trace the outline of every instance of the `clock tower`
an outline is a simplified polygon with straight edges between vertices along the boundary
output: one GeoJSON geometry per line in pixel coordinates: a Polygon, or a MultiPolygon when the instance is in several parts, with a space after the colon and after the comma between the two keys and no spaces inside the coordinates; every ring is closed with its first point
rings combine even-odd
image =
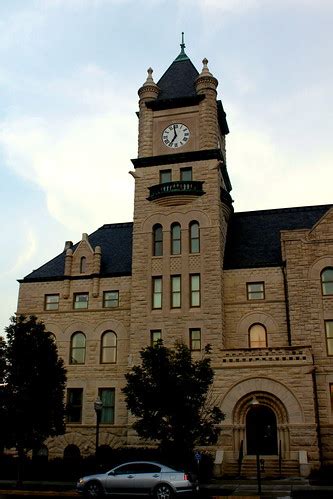
{"type": "Polygon", "coordinates": [[[188,344],[195,354],[210,342],[215,350],[223,347],[223,259],[228,220],[232,210],[231,187],[226,167],[225,150],[225,136],[229,132],[222,103],[217,97],[218,82],[208,69],[206,58],[200,74],[185,53],[185,45],[182,39],[181,52],[157,83],[153,80],[153,71],[149,67],[147,79],[139,90],[139,121],[138,158],[132,160],[135,170],[131,173],[135,180],[135,190],[133,236],[131,325],[130,338],[130,352],[134,363],[141,348],[161,337],[165,345],[170,346],[178,339],[188,344]]]}

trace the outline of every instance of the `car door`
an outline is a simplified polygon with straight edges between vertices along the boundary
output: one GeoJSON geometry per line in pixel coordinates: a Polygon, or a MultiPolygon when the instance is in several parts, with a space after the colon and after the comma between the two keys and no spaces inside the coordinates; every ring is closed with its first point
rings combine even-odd
{"type": "Polygon", "coordinates": [[[136,463],[135,489],[137,493],[148,494],[156,485],[160,481],[161,473],[161,467],[156,464],[152,463],[143,462],[141,463],[136,463]]]}
{"type": "Polygon", "coordinates": [[[105,488],[108,494],[131,494],[135,489],[135,471],[132,463],[127,463],[117,467],[110,471],[106,480],[105,488]]]}

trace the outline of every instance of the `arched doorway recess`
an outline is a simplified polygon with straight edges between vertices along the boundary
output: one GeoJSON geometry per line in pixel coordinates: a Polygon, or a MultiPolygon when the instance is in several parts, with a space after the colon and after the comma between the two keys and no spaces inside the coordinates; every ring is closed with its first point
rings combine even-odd
{"type": "Polygon", "coordinates": [[[249,455],[253,455],[257,454],[264,455],[278,455],[277,421],[276,416],[273,410],[269,407],[265,405],[259,404],[259,405],[250,407],[246,415],[246,431],[247,453],[249,455]]]}

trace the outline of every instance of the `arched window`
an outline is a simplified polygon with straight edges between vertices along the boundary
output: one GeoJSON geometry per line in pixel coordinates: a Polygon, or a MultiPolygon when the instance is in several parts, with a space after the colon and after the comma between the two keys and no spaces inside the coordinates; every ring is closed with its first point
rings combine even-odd
{"type": "Polygon", "coordinates": [[[181,253],[181,227],[179,223],[173,223],[171,227],[171,253],[172,255],[176,255],[181,253]]]}
{"type": "Polygon", "coordinates": [[[156,256],[162,256],[163,254],[163,232],[162,227],[160,224],[156,224],[153,228],[153,255],[156,256]]]}
{"type": "Polygon", "coordinates": [[[85,335],[81,332],[76,332],[72,335],[71,339],[70,354],[70,364],[84,364],[85,362],[86,343],[86,339],[85,335]]]}
{"type": "Polygon", "coordinates": [[[249,332],[249,342],[250,348],[263,348],[267,347],[267,338],[266,329],[260,324],[255,324],[250,327],[249,332]]]}
{"type": "Polygon", "coordinates": [[[200,251],[200,240],[199,223],[195,221],[191,222],[189,227],[190,235],[190,253],[199,253],[200,251]]]}
{"type": "Polygon", "coordinates": [[[82,256],[84,257],[81,257],[80,262],[80,273],[85,273],[87,268],[87,266],[86,257],[82,256]]]}
{"type": "Polygon", "coordinates": [[[101,363],[116,363],[117,351],[117,338],[116,334],[112,331],[105,331],[101,338],[101,355],[100,359],[101,363]]]}
{"type": "Polygon", "coordinates": [[[321,274],[322,292],[323,295],[333,295],[333,267],[328,267],[323,270],[321,274]]]}

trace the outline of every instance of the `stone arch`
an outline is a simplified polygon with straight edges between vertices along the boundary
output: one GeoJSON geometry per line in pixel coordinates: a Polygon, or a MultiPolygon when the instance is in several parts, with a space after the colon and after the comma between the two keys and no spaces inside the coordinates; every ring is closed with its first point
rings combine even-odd
{"type": "Polygon", "coordinates": [[[311,266],[309,269],[308,273],[308,277],[310,280],[314,280],[318,281],[318,285],[320,288],[321,284],[321,273],[324,268],[329,267],[333,267],[333,257],[329,256],[324,256],[326,257],[321,257],[316,260],[311,266]]]}
{"type": "Polygon", "coordinates": [[[270,347],[270,336],[275,335],[278,331],[278,326],[274,318],[270,315],[266,313],[258,311],[259,312],[253,312],[246,314],[239,322],[236,330],[238,338],[243,338],[244,345],[249,346],[249,328],[255,324],[261,324],[266,330],[266,334],[267,346],[270,347]]]}
{"type": "Polygon", "coordinates": [[[282,453],[284,457],[288,457],[290,450],[290,443],[289,424],[304,424],[304,414],[300,404],[296,397],[289,388],[277,381],[267,378],[249,378],[234,385],[225,396],[221,405],[221,410],[226,416],[223,424],[232,428],[232,444],[235,457],[243,443],[245,453],[247,452],[246,431],[246,416],[251,407],[251,402],[255,396],[259,403],[272,411],[276,417],[277,427],[277,438],[281,445],[282,453]]]}
{"type": "Polygon", "coordinates": [[[280,423],[285,423],[289,422],[295,424],[300,424],[304,423],[304,414],[300,404],[295,395],[284,385],[280,382],[269,378],[249,378],[234,385],[227,393],[222,401],[221,410],[226,415],[225,422],[231,424],[235,423],[234,418],[238,413],[238,405],[242,403],[248,404],[253,396],[259,393],[266,393],[266,401],[270,400],[269,404],[281,415],[280,423]]]}
{"type": "Polygon", "coordinates": [[[118,339],[126,339],[127,337],[127,331],[123,324],[121,322],[114,319],[110,319],[102,322],[97,325],[92,332],[92,338],[98,340],[100,340],[101,336],[105,331],[110,330],[114,331],[116,334],[118,339]]]}
{"type": "Polygon", "coordinates": [[[211,222],[207,214],[200,210],[191,210],[184,213],[184,212],[175,211],[170,213],[167,216],[163,213],[157,213],[149,217],[144,221],[142,226],[143,232],[147,232],[149,233],[154,225],[158,224],[162,225],[163,231],[169,231],[170,227],[173,222],[180,222],[182,230],[188,229],[189,224],[193,219],[199,222],[201,228],[208,227],[210,226],[211,222]]]}
{"type": "Polygon", "coordinates": [[[53,333],[56,339],[57,340],[61,339],[62,335],[63,335],[63,331],[59,326],[59,325],[53,322],[45,322],[45,330],[50,332],[53,333]]]}
{"type": "Polygon", "coordinates": [[[86,322],[78,321],[76,321],[72,323],[64,330],[64,340],[66,341],[70,341],[70,339],[73,333],[77,331],[81,331],[86,335],[87,339],[91,337],[92,333],[93,330],[91,325],[86,322]]]}

